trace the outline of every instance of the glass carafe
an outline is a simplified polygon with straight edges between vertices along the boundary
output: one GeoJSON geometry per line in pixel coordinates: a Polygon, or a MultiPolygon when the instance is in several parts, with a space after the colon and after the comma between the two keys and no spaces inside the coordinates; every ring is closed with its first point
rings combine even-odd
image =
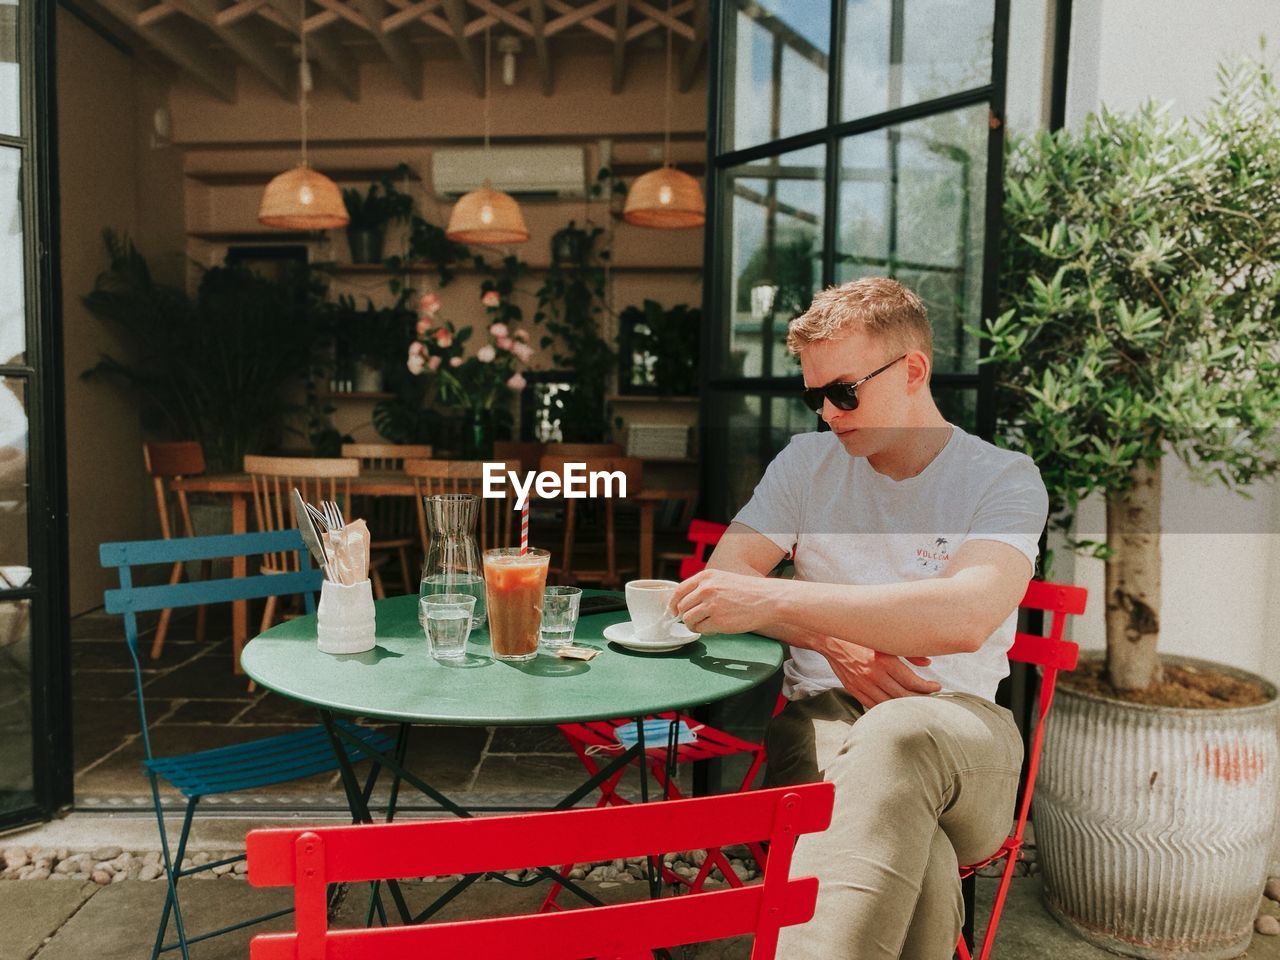
{"type": "Polygon", "coordinates": [[[479,514],[478,496],[466,494],[441,494],[423,497],[429,536],[429,542],[420,581],[420,596],[443,593],[463,593],[477,597],[471,629],[478,629],[486,625],[486,606],[482,559],[475,537],[475,531],[479,514]]]}

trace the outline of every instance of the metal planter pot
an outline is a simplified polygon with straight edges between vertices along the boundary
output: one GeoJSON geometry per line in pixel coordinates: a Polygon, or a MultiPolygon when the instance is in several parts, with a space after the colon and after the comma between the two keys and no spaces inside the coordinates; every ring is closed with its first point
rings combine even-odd
{"type": "Polygon", "coordinates": [[[1269,866],[1280,788],[1280,704],[1275,686],[1251,674],[1198,659],[1168,656],[1164,661],[1218,671],[1262,683],[1270,699],[1264,704],[1238,709],[1205,710],[1144,706],[1059,688],[1046,727],[1046,743],[1034,800],[1035,833],[1044,876],[1046,906],[1063,924],[1097,946],[1125,955],[1144,958],[1196,957],[1211,960],[1241,956],[1249,944],[1269,866]]]}

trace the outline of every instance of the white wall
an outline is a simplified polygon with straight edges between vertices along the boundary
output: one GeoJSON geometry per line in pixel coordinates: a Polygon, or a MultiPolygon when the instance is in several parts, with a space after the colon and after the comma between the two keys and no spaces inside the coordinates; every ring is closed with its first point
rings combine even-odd
{"type": "MultiPolygon", "coordinates": [[[[1162,651],[1207,658],[1255,671],[1280,684],[1280,654],[1275,639],[1280,619],[1280,488],[1275,483],[1257,484],[1249,491],[1254,500],[1241,499],[1220,487],[1200,487],[1188,479],[1180,462],[1169,456],[1164,463],[1162,651]]],[[[1067,125],[1076,126],[1101,105],[1126,111],[1149,99],[1170,103],[1175,115],[1196,115],[1208,105],[1217,90],[1216,72],[1220,62],[1233,56],[1258,55],[1260,34],[1270,38],[1272,55],[1280,42],[1280,4],[1272,0],[1181,0],[1173,4],[1159,0],[1079,0],[1074,4],[1067,111],[1067,125]]],[[[1076,558],[1073,580],[1090,589],[1090,612],[1078,622],[1074,637],[1088,648],[1105,646],[1102,563],[1076,558]]],[[[1080,511],[1080,530],[1096,533],[1104,526],[1105,512],[1098,501],[1080,511]]],[[[1064,558],[1056,575],[1071,576],[1071,563],[1064,558]]]]}

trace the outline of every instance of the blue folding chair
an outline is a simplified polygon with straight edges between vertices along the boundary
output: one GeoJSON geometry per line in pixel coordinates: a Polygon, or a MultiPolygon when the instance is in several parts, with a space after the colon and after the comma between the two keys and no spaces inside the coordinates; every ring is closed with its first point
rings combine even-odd
{"type": "MultiPolygon", "coordinates": [[[[176,948],[188,960],[190,944],[292,912],[284,909],[190,938],[185,931],[177,890],[180,878],[244,859],[243,855],[181,870],[195,808],[202,797],[273,785],[340,768],[335,749],[343,749],[352,763],[366,758],[360,748],[331,739],[321,725],[281,735],[215,749],[163,757],[153,755],[149,736],[138,647],[137,616],[139,612],[302,594],[308,612],[314,612],[314,593],[321,586],[322,572],[309,566],[299,531],[292,529],[272,532],[101,544],[100,561],[104,568],[119,568],[120,588],[105,592],[106,611],[123,614],[126,638],[133,666],[146,773],[149,779],[160,835],[168,891],[151,957],[176,948]],[[299,572],[148,586],[134,586],[134,566],[163,565],[167,569],[176,563],[296,551],[300,556],[299,572]],[[186,797],[185,815],[175,854],[170,854],[158,783],[159,778],[169,782],[186,797]],[[171,915],[176,929],[177,941],[165,943],[171,915]]],[[[395,742],[383,735],[344,721],[343,726],[374,751],[393,751],[395,742]]],[[[369,794],[379,769],[374,765],[365,789],[369,794]]]]}

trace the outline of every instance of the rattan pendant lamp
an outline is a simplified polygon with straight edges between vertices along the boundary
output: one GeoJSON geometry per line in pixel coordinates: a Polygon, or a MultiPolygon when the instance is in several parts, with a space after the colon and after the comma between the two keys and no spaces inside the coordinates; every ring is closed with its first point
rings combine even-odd
{"type": "MultiPolygon", "coordinates": [[[[526,242],[530,235],[519,206],[515,199],[505,192],[493,189],[487,178],[482,187],[463,195],[454,206],[446,230],[447,239],[457,243],[496,246],[506,246],[526,242]]],[[[487,156],[490,146],[490,40],[488,26],[485,30],[484,131],[484,148],[487,156]]]]}
{"type": "Polygon", "coordinates": [[[309,167],[307,159],[307,127],[308,93],[312,84],[307,54],[306,0],[300,0],[300,57],[299,80],[301,116],[301,162],[297,167],[280,174],[269,182],[264,192],[258,215],[259,222],[270,228],[310,231],[345,227],[350,221],[339,189],[331,179],[309,167]]]}
{"type": "MultiPolygon", "coordinates": [[[[666,54],[665,89],[665,116],[663,162],[662,167],[639,176],[633,183],[626,197],[623,215],[625,221],[634,225],[659,229],[684,229],[702,226],[705,222],[705,203],[701,187],[695,178],[673,168],[670,157],[670,144],[672,101],[672,29],[668,23],[666,54]]],[[[667,11],[669,21],[672,15],[672,3],[668,0],[667,11]]]]}

